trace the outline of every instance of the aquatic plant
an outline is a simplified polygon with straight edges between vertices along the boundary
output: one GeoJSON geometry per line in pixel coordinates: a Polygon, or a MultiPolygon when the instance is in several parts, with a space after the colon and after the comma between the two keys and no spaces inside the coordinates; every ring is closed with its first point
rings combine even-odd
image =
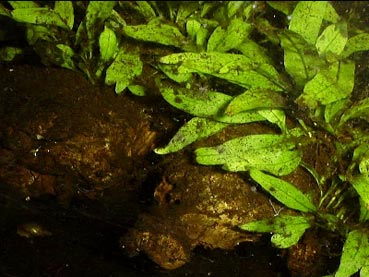
{"type": "MultiPolygon", "coordinates": [[[[75,3],[71,1],[55,1],[53,8],[47,5],[43,6],[33,1],[8,1],[10,8],[0,4],[0,14],[23,24],[27,41],[32,48],[41,58],[44,65],[56,65],[73,70],[84,72],[92,84],[102,79],[107,86],[115,84],[117,94],[127,88],[136,95],[144,95],[144,87],[133,82],[136,76],[141,74],[143,65],[137,49],[133,48],[127,49],[125,45],[120,42],[122,29],[126,24],[122,17],[112,8],[118,4],[114,1],[93,1],[89,2],[79,1],[75,3]],[[77,17],[78,13],[84,16],[77,17]]],[[[3,60],[11,60],[23,50],[16,47],[4,47],[0,54],[3,60]]]]}
{"type": "MultiPolygon", "coordinates": [[[[369,50],[369,34],[354,27],[337,13],[331,3],[318,1],[298,2],[185,2],[131,2],[97,1],[85,2],[56,1],[54,7],[40,6],[33,2],[8,1],[11,7],[0,5],[0,13],[25,25],[28,42],[42,58],[45,64],[52,63],[70,69],[83,71],[91,81],[103,79],[106,85],[115,85],[116,92],[120,93],[126,88],[138,95],[144,95],[144,75],[155,76],[155,86],[169,104],[194,116],[181,127],[168,144],[155,150],[156,154],[166,154],[178,151],[198,140],[211,136],[232,125],[258,122],[276,127],[274,133],[262,133],[235,138],[216,146],[196,148],[194,155],[199,164],[213,166],[221,165],[224,170],[247,173],[250,178],[287,208],[274,217],[241,225],[240,229],[252,232],[272,232],[272,244],[282,248],[287,248],[297,243],[307,229],[318,227],[340,234],[345,240],[339,267],[333,276],[349,276],[359,271],[362,276],[369,275],[369,143],[368,125],[369,99],[365,94],[354,93],[356,62],[354,58],[361,51],[369,50]],[[306,170],[315,179],[316,189],[306,194],[286,179],[299,168],[306,170]],[[326,149],[323,169],[308,155],[311,149],[326,149]],[[264,16],[267,8],[280,15],[279,26],[264,16]],[[76,10],[83,12],[81,18],[75,19],[76,10]],[[126,15],[126,11],[132,12],[134,17],[126,15]]],[[[11,48],[2,49],[2,54],[13,53],[11,48]]]]}
{"type": "Polygon", "coordinates": [[[177,53],[162,57],[159,61],[168,66],[178,75],[185,74],[188,82],[191,74],[208,75],[226,80],[240,87],[241,93],[233,95],[212,91],[205,94],[189,87],[175,88],[163,85],[161,89],[162,95],[170,104],[195,116],[180,129],[167,146],[156,149],[157,153],[164,154],[176,151],[192,142],[217,132],[230,124],[239,124],[265,120],[280,127],[280,134],[259,134],[235,138],[215,147],[202,147],[195,150],[196,162],[206,165],[221,165],[224,170],[248,172],[250,177],[272,196],[287,207],[300,212],[295,215],[281,213],[273,218],[244,224],[239,227],[248,231],[273,233],[271,240],[276,247],[287,248],[297,243],[307,229],[315,226],[339,233],[345,238],[340,265],[334,276],[350,276],[358,271],[365,277],[369,272],[369,237],[367,221],[369,217],[369,185],[367,152],[368,135],[365,129],[368,113],[368,98],[356,99],[352,96],[355,79],[355,62],[349,57],[356,51],[367,50],[368,34],[363,32],[349,36],[347,23],[336,12],[331,4],[326,2],[299,2],[289,15],[288,29],[278,29],[270,27],[266,36],[273,43],[279,42],[283,52],[284,68],[288,78],[274,66],[259,45],[254,44],[247,31],[247,19],[238,17],[230,18],[228,27],[223,28],[218,26],[208,38],[206,51],[199,53],[177,53]],[[315,178],[320,194],[317,201],[300,191],[295,185],[280,178],[293,172],[299,167],[303,167],[315,178]],[[327,170],[322,170],[303,160],[305,152],[310,150],[312,145],[328,145],[330,149],[330,158],[326,163],[327,170]],[[293,120],[297,124],[287,124],[286,118],[293,120]],[[243,44],[254,45],[251,49],[243,44]]]}
{"type": "Polygon", "coordinates": [[[288,29],[270,29],[272,34],[266,34],[270,41],[279,41],[283,52],[285,73],[291,78],[283,78],[281,71],[277,71],[265,54],[249,37],[247,21],[237,17],[231,18],[226,29],[218,26],[207,41],[207,51],[199,53],[177,53],[162,57],[159,61],[178,74],[191,74],[208,75],[226,80],[240,87],[241,94],[232,95],[211,91],[205,94],[187,87],[181,88],[162,86],[161,91],[163,96],[170,104],[195,116],[180,129],[167,146],[156,149],[157,153],[164,154],[176,151],[192,142],[217,132],[229,124],[239,124],[258,121],[268,121],[279,126],[280,134],[259,134],[235,138],[217,146],[197,148],[195,152],[196,162],[206,165],[221,165],[224,170],[248,172],[250,177],[272,196],[289,208],[301,212],[294,215],[280,213],[273,218],[247,223],[240,226],[242,230],[273,233],[272,243],[281,248],[287,248],[297,243],[307,229],[315,226],[339,233],[346,238],[339,267],[334,276],[350,276],[359,270],[362,276],[368,275],[369,241],[367,223],[369,216],[369,188],[367,151],[368,136],[365,130],[366,123],[354,124],[355,120],[367,121],[368,111],[368,98],[354,99],[352,95],[355,78],[355,63],[349,56],[357,51],[367,50],[368,33],[361,33],[348,37],[348,23],[341,19],[329,2],[299,2],[289,16],[288,29]],[[320,192],[317,202],[290,183],[280,177],[294,172],[299,166],[305,168],[315,179],[320,192]],[[327,170],[322,171],[303,160],[304,152],[310,150],[312,144],[324,145],[330,144],[331,157],[326,163],[327,170]],[[298,124],[286,124],[286,118],[292,119],[298,124]],[[252,44],[253,48],[245,48],[244,44],[252,44]],[[350,204],[342,204],[348,198],[350,204]],[[351,155],[351,162],[345,161],[351,155]],[[353,212],[356,206],[360,211],[353,212]],[[232,53],[223,53],[232,49],[232,53]]]}

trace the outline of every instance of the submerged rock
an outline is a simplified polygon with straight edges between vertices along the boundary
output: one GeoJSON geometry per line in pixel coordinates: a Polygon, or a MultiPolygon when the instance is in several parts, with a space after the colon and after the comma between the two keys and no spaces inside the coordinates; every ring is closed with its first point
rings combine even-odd
{"type": "Polygon", "coordinates": [[[67,70],[26,66],[17,66],[10,68],[0,68],[1,83],[0,104],[0,182],[20,188],[28,196],[35,196],[47,193],[57,195],[63,202],[68,202],[72,195],[79,193],[93,197],[106,188],[114,186],[127,186],[127,191],[138,189],[135,179],[139,178],[145,165],[145,157],[152,149],[157,133],[150,128],[151,122],[142,105],[125,96],[118,96],[110,89],[99,89],[91,84],[80,75],[67,70]]]}
{"type": "MultiPolygon", "coordinates": [[[[121,239],[121,245],[129,256],[133,256],[142,252],[163,268],[168,269],[175,269],[189,262],[191,257],[191,251],[198,246],[213,249],[232,249],[242,242],[255,242],[260,238],[260,234],[241,231],[238,226],[248,222],[261,219],[272,218],[281,214],[296,214],[296,212],[285,208],[266,193],[256,184],[248,179],[247,174],[227,172],[218,167],[202,166],[194,163],[186,150],[179,153],[167,155],[161,165],[164,170],[161,181],[156,186],[153,196],[156,202],[149,211],[141,214],[136,223],[121,239]]],[[[293,247],[286,255],[295,269],[299,266],[296,272],[312,275],[321,264],[317,262],[314,267],[309,264],[305,264],[307,259],[312,260],[312,256],[318,261],[316,244],[319,238],[313,237],[309,243],[309,247],[293,247]]],[[[259,124],[249,124],[244,126],[230,127],[212,137],[199,142],[192,147],[217,145],[233,137],[259,133],[268,133],[273,131],[259,124]]],[[[312,192],[318,189],[310,175],[302,169],[297,169],[294,173],[283,178],[298,186],[305,193],[312,192]]],[[[307,241],[303,240],[302,245],[307,241]]]]}
{"type": "Polygon", "coordinates": [[[280,206],[272,201],[255,187],[249,184],[239,174],[226,172],[213,167],[193,165],[182,155],[173,155],[166,160],[165,172],[162,180],[155,189],[154,196],[157,201],[157,206],[153,208],[150,214],[142,214],[137,223],[121,240],[121,245],[130,255],[134,255],[139,251],[143,251],[154,261],[162,267],[168,269],[175,269],[189,261],[191,250],[200,245],[209,248],[232,249],[241,242],[258,240],[259,234],[242,232],[236,226],[250,221],[273,216],[280,206]]]}

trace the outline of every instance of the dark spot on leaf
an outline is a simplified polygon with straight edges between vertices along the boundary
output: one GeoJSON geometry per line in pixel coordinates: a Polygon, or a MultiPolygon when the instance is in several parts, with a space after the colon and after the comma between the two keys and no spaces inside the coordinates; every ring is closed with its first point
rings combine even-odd
{"type": "Polygon", "coordinates": [[[176,103],[182,103],[183,102],[181,98],[177,96],[176,95],[175,99],[174,99],[176,103]]]}
{"type": "Polygon", "coordinates": [[[197,122],[196,127],[198,129],[202,129],[203,127],[203,123],[201,122],[197,122]]]}
{"type": "Polygon", "coordinates": [[[225,147],[224,148],[221,144],[220,146],[216,147],[218,153],[221,154],[225,153],[226,150],[225,147]]]}
{"type": "Polygon", "coordinates": [[[186,141],[186,136],[185,136],[182,134],[177,134],[175,138],[173,138],[173,142],[176,143],[182,143],[186,141]]]}
{"type": "Polygon", "coordinates": [[[273,187],[272,186],[269,190],[271,191],[269,192],[275,192],[277,190],[273,187]]]}

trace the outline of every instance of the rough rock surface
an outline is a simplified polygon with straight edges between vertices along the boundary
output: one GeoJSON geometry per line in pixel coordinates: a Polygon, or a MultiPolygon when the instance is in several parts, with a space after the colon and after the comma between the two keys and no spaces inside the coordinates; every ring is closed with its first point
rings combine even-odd
{"type": "Polygon", "coordinates": [[[259,235],[240,231],[236,226],[250,221],[273,216],[281,207],[263,194],[254,186],[249,184],[239,175],[235,173],[228,173],[215,168],[193,165],[182,155],[173,155],[166,160],[165,172],[162,180],[155,189],[154,196],[157,201],[157,206],[153,208],[150,214],[142,214],[137,223],[121,240],[122,247],[132,256],[138,251],[143,251],[154,261],[162,267],[168,269],[174,269],[189,261],[191,250],[199,245],[209,248],[231,249],[241,242],[254,241],[259,238],[259,235]]]}
{"type": "Polygon", "coordinates": [[[157,133],[151,129],[149,117],[145,112],[144,107],[124,96],[116,96],[111,89],[99,89],[80,76],[70,71],[50,68],[37,68],[29,66],[18,66],[9,68],[1,67],[0,72],[2,76],[0,102],[0,182],[21,188],[29,197],[47,193],[57,195],[60,200],[67,201],[76,192],[93,197],[105,188],[117,185],[124,185],[129,190],[135,190],[135,180],[145,166],[145,155],[151,152],[157,133]]]}

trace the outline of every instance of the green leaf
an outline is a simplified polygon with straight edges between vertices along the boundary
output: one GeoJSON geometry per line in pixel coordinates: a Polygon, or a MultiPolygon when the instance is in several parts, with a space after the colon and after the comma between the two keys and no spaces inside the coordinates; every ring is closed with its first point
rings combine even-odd
{"type": "Polygon", "coordinates": [[[314,45],[319,34],[323,18],[324,18],[327,2],[325,1],[300,1],[296,6],[292,14],[289,26],[289,30],[293,31],[301,35],[309,44],[314,45]]]}
{"type": "Polygon", "coordinates": [[[369,207],[369,175],[367,174],[361,174],[350,178],[349,180],[360,197],[364,202],[367,207],[369,207]]]}
{"type": "Polygon", "coordinates": [[[60,52],[62,52],[60,56],[61,56],[60,66],[64,67],[65,68],[72,69],[72,70],[76,69],[73,59],[74,53],[73,49],[68,45],[62,44],[57,44],[56,47],[62,51],[60,52]]]}
{"type": "Polygon", "coordinates": [[[231,20],[225,32],[220,26],[215,29],[213,33],[208,40],[207,49],[208,52],[214,51],[221,52],[226,52],[232,49],[236,49],[248,36],[251,30],[251,25],[238,18],[236,18],[231,20]]]}
{"type": "Polygon", "coordinates": [[[10,17],[11,15],[10,11],[7,9],[0,3],[0,15],[1,15],[5,16],[10,17]]]}
{"type": "Polygon", "coordinates": [[[34,24],[47,25],[52,25],[67,29],[69,29],[68,25],[63,21],[59,14],[60,13],[55,12],[55,11],[45,7],[39,7],[37,8],[28,8],[16,9],[12,11],[11,10],[12,17],[15,21],[34,24]]]}
{"type": "Polygon", "coordinates": [[[87,6],[86,16],[85,27],[87,32],[87,36],[89,40],[89,44],[91,48],[91,46],[94,42],[97,37],[97,33],[101,32],[100,31],[98,24],[101,24],[111,15],[116,2],[114,1],[89,1],[88,8],[87,6]]]}
{"type": "Polygon", "coordinates": [[[366,205],[364,201],[361,198],[360,200],[360,216],[359,221],[361,222],[365,222],[369,220],[369,205],[366,205]]]}
{"type": "Polygon", "coordinates": [[[241,229],[246,231],[261,232],[270,232],[274,233],[271,239],[272,243],[277,247],[282,248],[287,248],[297,243],[307,229],[311,226],[310,219],[304,216],[299,216],[279,215],[274,218],[270,219],[265,219],[257,221],[247,223],[240,226],[241,229]]]}
{"type": "Polygon", "coordinates": [[[167,87],[162,87],[160,90],[164,99],[173,106],[193,115],[201,117],[208,117],[214,120],[225,123],[246,123],[265,120],[265,118],[256,112],[245,112],[234,115],[224,115],[222,112],[228,103],[231,101],[232,97],[223,93],[210,91],[204,92],[183,88],[174,89],[167,87]]]}
{"type": "MultiPolygon", "coordinates": [[[[185,1],[187,2],[183,2],[179,3],[179,7],[177,8],[175,21],[176,23],[180,23],[184,22],[193,14],[197,13],[200,7],[200,6],[197,2],[193,1],[185,1]]],[[[173,3],[176,1],[172,2],[173,3]]]]}
{"type": "Polygon", "coordinates": [[[173,88],[163,87],[160,91],[165,100],[173,106],[186,112],[196,116],[204,117],[208,116],[213,116],[217,114],[231,101],[232,97],[228,95],[218,92],[209,91],[205,93],[199,91],[183,88],[179,88],[175,90],[173,88]]]}
{"type": "Polygon", "coordinates": [[[230,115],[236,114],[238,113],[255,109],[278,108],[284,107],[287,104],[284,98],[280,93],[270,90],[266,89],[254,88],[255,89],[250,89],[239,95],[233,98],[231,102],[228,105],[225,111],[225,114],[230,115]]]}
{"type": "Polygon", "coordinates": [[[312,212],[316,211],[316,207],[310,200],[307,196],[293,185],[288,182],[270,175],[264,173],[259,170],[255,169],[251,169],[250,174],[251,178],[258,183],[267,191],[274,197],[283,204],[289,208],[304,212],[312,212]]]}
{"type": "Polygon", "coordinates": [[[105,26],[104,31],[100,34],[99,39],[100,59],[104,62],[106,62],[113,58],[116,53],[118,50],[118,43],[116,35],[113,30],[105,26]]]}
{"type": "Polygon", "coordinates": [[[184,50],[191,50],[191,46],[189,45],[187,40],[178,29],[174,26],[169,25],[161,22],[160,18],[155,18],[147,24],[143,25],[129,26],[125,26],[123,30],[125,35],[135,39],[149,42],[153,42],[164,45],[173,46],[180,48],[184,50]]]}
{"type": "Polygon", "coordinates": [[[109,67],[106,72],[105,84],[110,85],[116,83],[115,90],[117,94],[121,93],[133,80],[134,78],[142,73],[143,64],[140,59],[140,57],[136,54],[130,53],[126,53],[121,49],[117,56],[113,62],[109,67]]]}
{"type": "Polygon", "coordinates": [[[361,269],[366,273],[369,265],[369,239],[366,233],[359,230],[352,230],[348,235],[344,244],[341,258],[340,265],[334,277],[347,277],[352,275],[357,272],[361,269]]]}
{"type": "Polygon", "coordinates": [[[67,26],[68,26],[69,30],[72,30],[74,23],[74,12],[73,5],[71,1],[55,1],[54,11],[58,13],[67,26]]]}
{"type": "Polygon", "coordinates": [[[166,154],[178,151],[182,149],[188,145],[202,138],[207,137],[216,133],[228,126],[228,124],[218,122],[208,119],[204,118],[194,117],[183,125],[166,146],[161,148],[157,148],[153,151],[158,154],[166,154]]]}
{"type": "Polygon", "coordinates": [[[22,54],[23,54],[23,49],[16,47],[5,47],[0,49],[0,61],[6,61],[8,62],[13,60],[17,55],[22,54]]]}
{"type": "Polygon", "coordinates": [[[272,8],[277,10],[283,13],[288,16],[289,15],[291,14],[293,10],[296,3],[293,1],[267,1],[267,4],[272,7],[272,8]]]}
{"type": "Polygon", "coordinates": [[[226,30],[225,30],[220,26],[218,26],[213,32],[209,38],[207,45],[207,50],[208,52],[215,51],[216,48],[218,44],[222,43],[224,38],[226,34],[226,30]]]}
{"type": "MultiPolygon", "coordinates": [[[[240,229],[247,231],[254,232],[263,232],[261,233],[268,232],[274,232],[276,228],[275,227],[275,218],[271,218],[269,219],[265,219],[261,220],[253,221],[240,225],[240,229]]],[[[277,219],[279,217],[278,215],[277,219]]]]}
{"type": "Polygon", "coordinates": [[[115,27],[113,28],[118,28],[117,25],[120,28],[126,26],[127,24],[126,22],[118,12],[113,9],[109,18],[110,23],[115,27]]]}
{"type": "MultiPolygon", "coordinates": [[[[167,13],[166,11],[165,17],[169,18],[170,21],[176,21],[176,15],[179,9],[178,10],[179,3],[175,1],[171,1],[166,3],[166,7],[167,13]]],[[[164,13],[161,9],[157,9],[159,14],[159,15],[163,17],[164,13]]],[[[155,7],[157,8],[158,6],[156,3],[155,7]]]]}
{"type": "Polygon", "coordinates": [[[287,132],[286,120],[286,116],[283,110],[273,109],[261,109],[263,110],[258,110],[257,113],[264,117],[266,120],[272,123],[277,125],[281,130],[283,134],[286,134],[287,132]]]}
{"type": "Polygon", "coordinates": [[[227,1],[226,3],[227,11],[228,15],[227,13],[228,18],[231,18],[246,5],[250,5],[252,4],[242,1],[227,1]]]}
{"type": "Polygon", "coordinates": [[[188,34],[191,38],[192,40],[196,42],[196,45],[204,47],[208,35],[208,31],[204,26],[204,24],[202,24],[198,21],[193,19],[189,19],[186,23],[186,29],[188,34]]]}
{"type": "MultiPolygon", "coordinates": [[[[291,221],[291,218],[286,220],[290,220],[288,223],[287,228],[284,229],[283,232],[274,234],[271,238],[271,241],[276,247],[281,248],[288,248],[298,243],[299,240],[310,226],[309,221],[302,217],[296,217],[291,221]]],[[[281,228],[283,228],[283,224],[286,224],[286,221],[281,224],[281,228]]]]}
{"type": "Polygon", "coordinates": [[[137,96],[144,96],[146,95],[145,90],[146,89],[142,86],[138,85],[128,85],[128,89],[129,89],[131,93],[137,96]]]}
{"type": "Polygon", "coordinates": [[[188,82],[192,77],[192,74],[190,73],[178,73],[177,69],[170,65],[164,64],[157,64],[158,68],[167,76],[171,79],[178,83],[188,82]]]}
{"type": "Polygon", "coordinates": [[[243,55],[236,54],[220,53],[215,52],[209,53],[194,53],[188,52],[186,53],[172,54],[161,58],[160,62],[165,64],[178,65],[177,69],[179,73],[200,73],[207,74],[221,78],[237,84],[243,87],[248,88],[257,87],[262,88],[266,88],[277,91],[283,90],[283,85],[279,79],[279,74],[274,67],[268,64],[254,60],[243,55]]]}
{"type": "Polygon", "coordinates": [[[367,144],[362,144],[354,150],[352,161],[360,165],[359,166],[360,173],[364,174],[368,174],[369,172],[369,145],[367,144]]]}
{"type": "Polygon", "coordinates": [[[197,35],[202,26],[201,23],[194,19],[188,19],[186,23],[186,30],[191,39],[195,41],[197,35]]]}
{"type": "Polygon", "coordinates": [[[12,7],[14,9],[20,9],[31,8],[35,8],[39,7],[37,3],[33,1],[7,1],[12,7]]]}
{"type": "Polygon", "coordinates": [[[288,142],[284,136],[268,134],[264,134],[262,135],[252,135],[233,139],[214,147],[209,147],[199,148],[195,151],[196,155],[196,159],[198,163],[206,165],[223,165],[224,170],[233,171],[247,171],[253,168],[264,170],[279,176],[288,174],[295,170],[299,164],[301,159],[300,151],[294,150],[294,143],[288,142]]]}
{"type": "Polygon", "coordinates": [[[368,121],[369,111],[369,98],[366,98],[353,105],[348,109],[344,112],[340,120],[339,125],[341,126],[346,122],[349,120],[357,118],[362,118],[368,121]]]}
{"type": "Polygon", "coordinates": [[[350,38],[349,38],[347,42],[344,50],[342,54],[343,57],[347,57],[351,55],[352,53],[360,51],[365,51],[369,50],[369,34],[367,33],[362,33],[350,38]]]}
{"type": "Polygon", "coordinates": [[[252,19],[253,17],[254,19],[255,11],[254,7],[255,7],[251,2],[248,2],[252,4],[247,5],[243,10],[243,16],[248,20],[252,19]]]}
{"type": "Polygon", "coordinates": [[[269,64],[273,64],[270,58],[267,53],[266,49],[265,49],[255,42],[249,39],[246,39],[239,45],[235,48],[238,50],[244,55],[249,58],[254,59],[263,63],[269,64]]]}
{"type": "Polygon", "coordinates": [[[200,15],[201,18],[205,17],[207,13],[213,9],[214,5],[216,5],[216,3],[215,2],[207,1],[209,2],[204,2],[202,8],[200,15]]]}
{"type": "Polygon", "coordinates": [[[325,107],[324,112],[324,118],[326,123],[332,123],[336,121],[338,121],[337,120],[347,108],[350,102],[350,100],[348,99],[342,99],[329,104],[325,107]]]}
{"type": "Polygon", "coordinates": [[[369,265],[366,265],[362,267],[360,271],[360,277],[368,277],[369,275],[369,265]]]}
{"type": "Polygon", "coordinates": [[[340,17],[337,12],[334,8],[330,2],[328,2],[326,6],[324,17],[324,21],[325,20],[331,23],[337,23],[340,19],[340,17]]]}
{"type": "Polygon", "coordinates": [[[250,111],[248,112],[244,112],[233,115],[230,115],[218,114],[212,117],[214,120],[225,123],[239,124],[246,123],[261,121],[265,121],[265,117],[259,114],[259,111],[250,111]]]}
{"type": "Polygon", "coordinates": [[[56,40],[54,32],[51,29],[41,25],[29,25],[29,26],[26,31],[26,34],[27,40],[30,45],[34,45],[38,40],[53,41],[55,41],[56,40]]]}
{"type": "Polygon", "coordinates": [[[294,79],[297,85],[301,87],[305,85],[305,83],[311,79],[317,74],[319,70],[324,64],[324,60],[320,58],[317,52],[315,47],[307,44],[305,40],[299,35],[289,31],[285,31],[281,33],[280,32],[279,36],[281,40],[281,44],[284,51],[284,63],[286,70],[294,79]]]}
{"type": "Polygon", "coordinates": [[[256,11],[252,11],[251,14],[250,20],[254,23],[257,29],[261,34],[265,36],[268,41],[273,45],[279,45],[280,41],[278,35],[280,31],[276,32],[276,27],[275,29],[274,22],[272,25],[266,18],[260,17],[256,17],[256,19],[254,15],[256,11]]]}
{"type": "Polygon", "coordinates": [[[345,98],[349,97],[352,91],[354,86],[355,64],[349,60],[347,63],[340,62],[336,62],[330,65],[328,69],[323,69],[310,81],[305,85],[302,95],[297,99],[297,103],[298,102],[306,104],[309,108],[314,109],[320,104],[326,105],[345,98]]]}
{"type": "Polygon", "coordinates": [[[137,6],[136,9],[137,10],[147,19],[150,20],[157,16],[156,15],[155,10],[153,9],[148,1],[136,1],[137,6]]]}
{"type": "Polygon", "coordinates": [[[316,43],[316,47],[320,56],[326,56],[330,54],[334,54],[335,56],[339,56],[342,52],[346,44],[348,39],[347,30],[347,26],[346,22],[340,22],[336,24],[333,24],[327,27],[318,38],[316,43]]]}

